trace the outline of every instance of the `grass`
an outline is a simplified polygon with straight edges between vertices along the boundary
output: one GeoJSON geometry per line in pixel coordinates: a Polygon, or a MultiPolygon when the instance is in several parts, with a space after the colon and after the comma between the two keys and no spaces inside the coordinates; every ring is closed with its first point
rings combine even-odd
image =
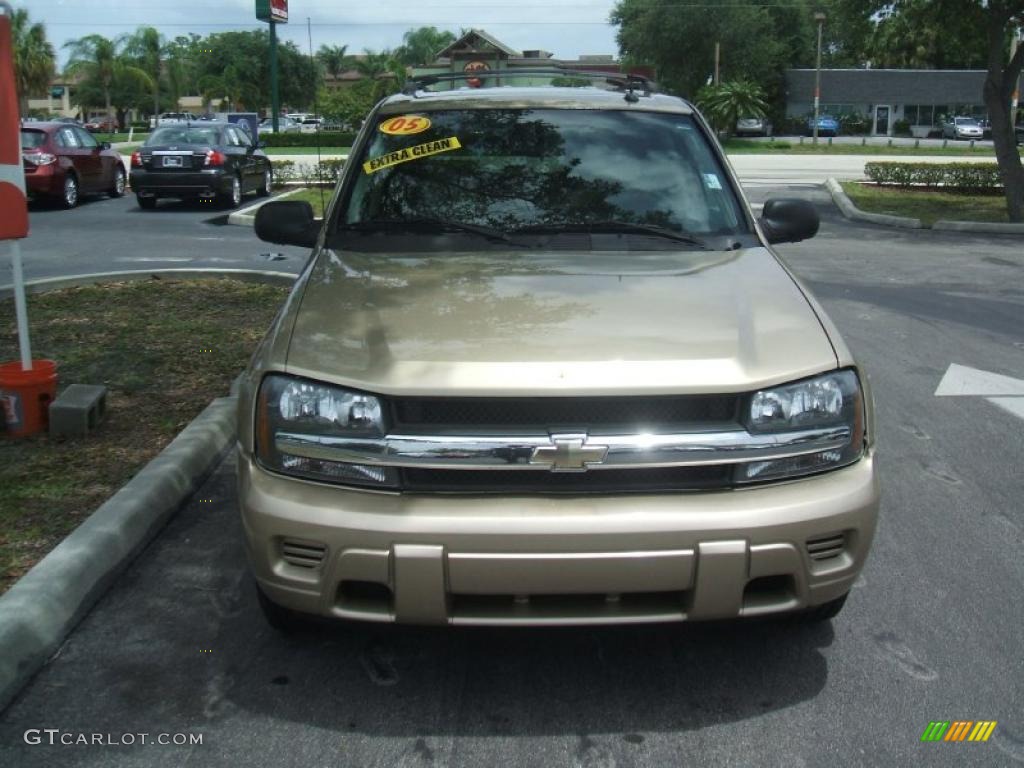
{"type": "MultiPolygon", "coordinates": [[[[120,132],[116,133],[94,133],[93,135],[96,140],[100,142],[125,142],[130,141],[128,132],[120,132]]],[[[131,138],[131,141],[137,141],[144,142],[148,136],[148,132],[135,131],[131,138]]]]}
{"type": "Polygon", "coordinates": [[[822,154],[845,155],[910,155],[967,156],[994,157],[994,149],[977,147],[972,150],[968,143],[958,144],[952,141],[947,148],[935,147],[890,146],[884,145],[836,144],[828,145],[827,139],[820,139],[816,146],[807,138],[802,145],[796,141],[776,141],[760,142],[730,139],[724,141],[723,146],[727,154],[822,154]]]}
{"type": "MultiPolygon", "coordinates": [[[[107,420],[92,434],[83,438],[53,439],[44,434],[18,440],[0,439],[0,594],[48,552],[151,459],[215,397],[227,394],[232,379],[240,372],[287,294],[287,288],[225,280],[181,281],[156,280],[74,288],[28,297],[34,357],[58,361],[58,391],[70,383],[106,384],[108,391],[107,420]]],[[[0,300],[0,361],[18,359],[13,301],[0,300]]]]}
{"type": "Polygon", "coordinates": [[[1008,222],[1005,197],[1001,194],[968,194],[911,188],[883,187],[853,182],[842,182],[843,189],[857,207],[867,212],[888,214],[921,219],[924,226],[931,226],[935,221],[942,220],[997,222],[1008,222]]]}
{"type": "Polygon", "coordinates": [[[309,202],[312,206],[314,211],[314,215],[319,218],[323,217],[325,207],[330,201],[334,191],[332,187],[307,187],[296,193],[288,195],[284,200],[291,201],[302,201],[309,202]]]}

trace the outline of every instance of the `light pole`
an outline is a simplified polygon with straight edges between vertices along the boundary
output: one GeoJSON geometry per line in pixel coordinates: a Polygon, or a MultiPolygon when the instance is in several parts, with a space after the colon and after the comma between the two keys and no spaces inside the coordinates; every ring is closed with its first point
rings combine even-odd
{"type": "Polygon", "coordinates": [[[813,138],[813,143],[817,145],[818,139],[818,126],[820,99],[820,86],[822,43],[823,24],[826,18],[825,13],[819,11],[814,14],[814,18],[818,25],[817,44],[817,56],[814,97],[813,138]]]}

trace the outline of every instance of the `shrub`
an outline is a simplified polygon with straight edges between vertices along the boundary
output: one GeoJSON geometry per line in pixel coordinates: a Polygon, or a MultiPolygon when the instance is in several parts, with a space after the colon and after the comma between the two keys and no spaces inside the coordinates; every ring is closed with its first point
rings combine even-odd
{"type": "Polygon", "coordinates": [[[851,135],[863,135],[867,133],[869,129],[869,120],[865,115],[858,113],[845,113],[835,116],[841,127],[842,132],[851,135]]]}
{"type": "Polygon", "coordinates": [[[271,163],[273,171],[273,176],[274,186],[282,186],[290,182],[296,181],[299,176],[294,162],[290,160],[272,160],[271,163]]]}
{"type": "Polygon", "coordinates": [[[971,192],[988,191],[1002,186],[1002,178],[998,165],[994,163],[917,163],[895,162],[872,162],[865,165],[865,175],[872,181],[881,185],[912,186],[922,186],[928,188],[936,188],[940,187],[971,192]]]}
{"type": "Polygon", "coordinates": [[[905,120],[897,120],[893,126],[893,133],[897,136],[911,136],[911,127],[909,121],[905,120]]]}
{"type": "Polygon", "coordinates": [[[354,142],[356,134],[349,132],[331,132],[321,131],[318,136],[314,133],[262,133],[259,138],[269,147],[316,147],[318,143],[322,147],[350,147],[354,142]]]}

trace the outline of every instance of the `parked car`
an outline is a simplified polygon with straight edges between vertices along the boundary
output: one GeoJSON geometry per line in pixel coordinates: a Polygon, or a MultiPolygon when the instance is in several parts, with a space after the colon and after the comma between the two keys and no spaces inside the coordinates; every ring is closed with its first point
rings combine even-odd
{"type": "Polygon", "coordinates": [[[943,138],[956,140],[967,139],[979,140],[983,138],[983,129],[978,120],[970,117],[954,117],[943,124],[943,138]]]}
{"type": "MultiPolygon", "coordinates": [[[[282,116],[278,118],[278,132],[283,133],[299,133],[301,124],[289,118],[282,116]]],[[[265,118],[259,125],[259,133],[274,133],[272,118],[265,118]]]]}
{"type": "Polygon", "coordinates": [[[749,117],[738,119],[735,128],[734,134],[737,136],[757,136],[770,137],[773,133],[772,123],[766,117],[749,117]]]}
{"type": "Polygon", "coordinates": [[[323,118],[315,116],[307,116],[300,122],[300,133],[315,133],[320,130],[323,122],[323,118]]]}
{"type": "Polygon", "coordinates": [[[802,199],[770,199],[756,219],[709,125],[689,102],[630,84],[611,89],[543,87],[459,89],[390,96],[370,112],[322,223],[306,202],[270,201],[256,213],[255,234],[269,242],[312,248],[311,258],[242,378],[238,414],[238,497],[248,555],[266,617],[283,628],[305,614],[374,621],[440,624],[580,624],[719,619],[798,612],[822,620],[838,614],[868,555],[879,504],[873,413],[867,378],[819,304],[771,247],[812,237],[820,226],[814,205],[802,199]]]}
{"type": "Polygon", "coordinates": [[[182,123],[187,123],[198,119],[195,115],[189,112],[165,112],[156,117],[150,117],[150,129],[154,128],[158,126],[166,125],[170,125],[182,123]]]}
{"type": "Polygon", "coordinates": [[[982,129],[984,139],[992,139],[991,125],[990,120],[986,118],[978,120],[979,127],[982,129]]]}
{"type": "MultiPolygon", "coordinates": [[[[838,136],[840,129],[840,124],[837,119],[828,115],[820,115],[817,120],[818,136],[838,136]]],[[[806,122],[806,135],[813,136],[815,121],[812,115],[806,122]]]]}
{"type": "Polygon", "coordinates": [[[161,126],[153,130],[142,147],[131,155],[131,184],[141,208],[154,209],[160,198],[192,198],[215,199],[225,207],[236,207],[247,192],[254,191],[259,196],[269,196],[272,184],[272,167],[266,155],[239,126],[218,121],[161,126]]]}
{"type": "Polygon", "coordinates": [[[118,131],[118,125],[116,119],[104,116],[91,119],[84,124],[85,129],[91,132],[112,133],[118,131]]]}
{"type": "Polygon", "coordinates": [[[74,208],[85,195],[106,194],[112,197],[121,197],[125,191],[126,174],[121,156],[106,143],[99,143],[90,133],[80,126],[56,122],[35,122],[20,128],[26,189],[29,196],[47,198],[59,201],[65,208],[74,208]]]}

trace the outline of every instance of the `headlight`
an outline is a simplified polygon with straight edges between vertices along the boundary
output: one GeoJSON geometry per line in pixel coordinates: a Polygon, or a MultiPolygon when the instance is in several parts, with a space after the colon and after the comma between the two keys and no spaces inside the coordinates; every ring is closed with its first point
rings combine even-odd
{"type": "Polygon", "coordinates": [[[747,401],[744,423],[751,434],[785,434],[818,430],[833,430],[835,445],[819,452],[743,464],[738,467],[736,481],[740,483],[779,479],[810,474],[851,464],[861,457],[864,445],[864,402],[856,373],[851,370],[842,370],[792,384],[756,392],[747,401]]]}
{"type": "Polygon", "coordinates": [[[387,488],[397,486],[397,472],[392,468],[347,463],[296,455],[278,449],[278,438],[286,435],[365,438],[383,437],[387,431],[380,400],[374,396],[306,379],[272,373],[264,378],[257,402],[256,425],[256,451],[258,459],[266,468],[286,474],[329,482],[387,488]]]}

